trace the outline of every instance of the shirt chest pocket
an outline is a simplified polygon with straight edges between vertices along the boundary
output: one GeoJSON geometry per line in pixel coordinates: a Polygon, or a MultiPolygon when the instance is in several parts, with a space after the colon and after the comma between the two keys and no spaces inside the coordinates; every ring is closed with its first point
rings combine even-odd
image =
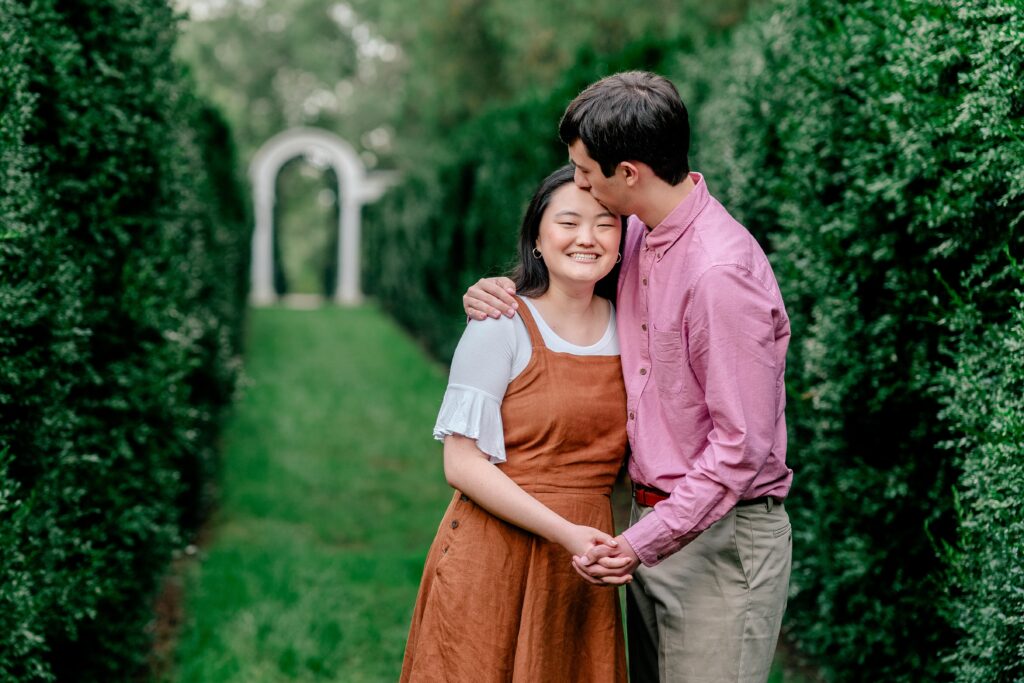
{"type": "Polygon", "coordinates": [[[654,380],[661,395],[678,395],[682,390],[684,375],[687,370],[686,365],[686,354],[683,346],[681,332],[679,328],[673,329],[660,330],[651,328],[651,352],[654,380]]]}

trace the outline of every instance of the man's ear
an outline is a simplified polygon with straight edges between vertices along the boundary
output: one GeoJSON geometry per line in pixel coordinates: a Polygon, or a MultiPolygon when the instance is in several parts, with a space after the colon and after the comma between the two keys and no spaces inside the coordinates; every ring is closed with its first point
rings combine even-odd
{"type": "Polygon", "coordinates": [[[628,187],[634,187],[640,179],[640,169],[637,163],[629,161],[624,161],[619,163],[616,171],[622,175],[623,180],[628,187]]]}

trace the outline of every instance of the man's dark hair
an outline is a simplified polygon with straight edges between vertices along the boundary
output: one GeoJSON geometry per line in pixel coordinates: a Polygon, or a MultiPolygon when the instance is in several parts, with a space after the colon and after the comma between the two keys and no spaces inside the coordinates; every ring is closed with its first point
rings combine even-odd
{"type": "MultiPolygon", "coordinates": [[[[514,282],[517,294],[532,297],[536,297],[545,293],[549,286],[549,273],[544,261],[533,257],[533,250],[539,235],[541,221],[553,195],[558,189],[566,185],[574,184],[575,168],[568,164],[551,173],[541,184],[531,199],[522,222],[518,246],[518,261],[509,276],[514,282]]],[[[614,302],[616,297],[618,276],[621,266],[617,263],[608,274],[596,283],[594,293],[614,302]]],[[[622,233],[620,244],[624,241],[625,221],[620,218],[622,233]]]]}
{"type": "Polygon", "coordinates": [[[559,138],[568,146],[581,139],[590,157],[598,163],[605,177],[610,177],[620,162],[633,160],[648,164],[659,178],[673,185],[683,180],[689,172],[688,159],[690,132],[687,111],[674,85],[666,78],[649,72],[631,71],[611,75],[590,85],[569,104],[559,125],[559,138]]]}

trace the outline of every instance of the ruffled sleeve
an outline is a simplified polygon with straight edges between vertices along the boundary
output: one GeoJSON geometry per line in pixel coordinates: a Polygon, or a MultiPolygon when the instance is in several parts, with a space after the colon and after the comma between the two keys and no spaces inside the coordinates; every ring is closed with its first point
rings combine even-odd
{"type": "Polygon", "coordinates": [[[478,448],[494,463],[506,462],[506,457],[501,410],[501,403],[510,381],[525,366],[530,354],[529,337],[522,322],[503,317],[469,322],[455,351],[451,365],[448,384],[433,432],[435,439],[442,440],[450,434],[459,434],[476,440],[478,448]],[[524,344],[519,340],[520,328],[525,336],[524,344]]]}
{"type": "Polygon", "coordinates": [[[476,440],[478,448],[489,457],[489,461],[495,464],[505,462],[506,458],[503,429],[499,399],[477,388],[458,384],[448,384],[433,432],[434,438],[441,441],[447,436],[453,434],[462,435],[476,440]]]}

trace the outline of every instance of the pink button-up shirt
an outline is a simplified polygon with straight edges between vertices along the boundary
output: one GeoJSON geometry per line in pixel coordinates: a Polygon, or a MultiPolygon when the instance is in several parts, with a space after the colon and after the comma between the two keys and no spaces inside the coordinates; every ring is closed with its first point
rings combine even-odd
{"type": "Polygon", "coordinates": [[[784,499],[789,490],[793,473],[785,464],[786,445],[784,369],[791,327],[772,268],[756,240],[709,193],[701,175],[694,173],[695,189],[658,225],[650,230],[635,216],[629,219],[618,292],[617,321],[627,396],[627,430],[632,449],[629,471],[632,480],[671,493],[649,514],[623,534],[645,566],[655,565],[727,514],[739,500],[769,495],[784,499]]]}

